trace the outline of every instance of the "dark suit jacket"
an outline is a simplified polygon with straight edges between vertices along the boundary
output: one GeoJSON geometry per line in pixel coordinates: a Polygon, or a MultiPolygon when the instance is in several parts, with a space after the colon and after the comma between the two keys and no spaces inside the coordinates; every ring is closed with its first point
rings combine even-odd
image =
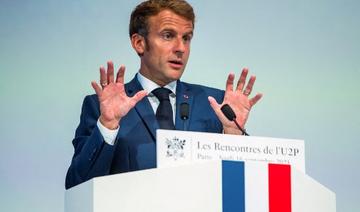
{"type": "MultiPolygon", "coordinates": [[[[97,121],[100,115],[99,104],[98,99],[96,95],[85,96],[82,108],[80,123],[77,129],[73,140],[74,154],[72,161],[67,173],[65,186],[67,189],[95,177],[118,173],[152,168],[156,167],[156,131],[159,127],[153,110],[147,98],[143,98],[126,116],[121,119],[120,124],[120,128],[114,145],[110,145],[105,142],[97,126],[97,121]]],[[[224,95],[224,91],[199,85],[190,84],[178,81],[176,93],[176,113],[175,128],[178,130],[183,130],[207,132],[214,132],[218,133],[222,132],[222,125],[215,114],[208,101],[208,96],[213,96],[218,102],[222,102],[224,95]],[[180,117],[180,103],[186,102],[190,105],[189,119],[184,122],[180,117]]],[[[132,96],[137,92],[143,89],[135,76],[135,78],[124,86],[128,96],[132,96]]]]}

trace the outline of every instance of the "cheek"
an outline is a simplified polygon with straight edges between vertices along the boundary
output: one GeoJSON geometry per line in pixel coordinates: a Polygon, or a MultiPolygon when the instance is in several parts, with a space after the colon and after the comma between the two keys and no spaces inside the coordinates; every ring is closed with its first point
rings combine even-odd
{"type": "Polygon", "coordinates": [[[187,47],[184,53],[186,57],[189,57],[190,53],[190,47],[191,46],[187,47]]]}

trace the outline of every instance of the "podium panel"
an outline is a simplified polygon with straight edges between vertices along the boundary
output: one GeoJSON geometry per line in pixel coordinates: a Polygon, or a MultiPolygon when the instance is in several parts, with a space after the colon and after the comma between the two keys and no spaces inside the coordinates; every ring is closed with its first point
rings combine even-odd
{"type": "Polygon", "coordinates": [[[207,212],[314,212],[336,212],[335,194],[302,172],[292,168],[288,165],[268,164],[255,162],[211,161],[175,167],[152,169],[108,176],[95,178],[66,191],[65,196],[65,212],[116,212],[141,212],[145,211],[168,212],[182,212],[186,211],[207,212]]]}

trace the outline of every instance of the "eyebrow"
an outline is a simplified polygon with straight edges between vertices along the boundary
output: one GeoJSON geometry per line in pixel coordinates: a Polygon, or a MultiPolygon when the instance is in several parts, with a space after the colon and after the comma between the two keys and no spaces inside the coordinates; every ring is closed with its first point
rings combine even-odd
{"type": "Polygon", "coordinates": [[[194,31],[192,30],[190,31],[189,31],[183,34],[186,35],[190,35],[188,34],[193,35],[194,33],[194,31]]]}
{"type": "MultiPolygon", "coordinates": [[[[178,32],[172,28],[166,27],[165,28],[160,30],[160,32],[168,31],[173,32],[177,34],[178,34],[178,32]]],[[[183,35],[193,35],[194,33],[193,32],[195,31],[191,30],[189,31],[188,31],[182,34],[183,35]]]]}

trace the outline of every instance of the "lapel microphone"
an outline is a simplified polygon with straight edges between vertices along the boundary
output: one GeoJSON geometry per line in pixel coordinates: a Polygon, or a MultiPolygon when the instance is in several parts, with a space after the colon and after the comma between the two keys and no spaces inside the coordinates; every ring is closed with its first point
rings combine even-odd
{"type": "Polygon", "coordinates": [[[189,117],[189,104],[185,102],[184,102],[180,104],[180,116],[183,121],[183,129],[185,132],[186,128],[186,121],[189,117]]]}
{"type": "Polygon", "coordinates": [[[237,127],[243,134],[243,135],[248,136],[250,135],[237,123],[236,119],[236,115],[232,109],[228,104],[226,104],[221,107],[221,110],[225,116],[226,116],[228,120],[233,121],[234,121],[237,127]]]}

